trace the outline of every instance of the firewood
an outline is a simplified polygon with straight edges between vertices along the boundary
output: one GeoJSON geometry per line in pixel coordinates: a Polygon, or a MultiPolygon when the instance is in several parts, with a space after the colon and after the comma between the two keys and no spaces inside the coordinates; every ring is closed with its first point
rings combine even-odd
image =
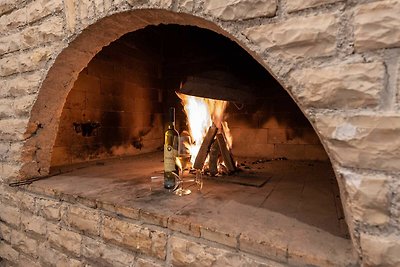
{"type": "Polygon", "coordinates": [[[232,155],[229,150],[224,136],[223,133],[218,133],[216,136],[220,149],[223,161],[224,161],[225,165],[230,173],[235,171],[236,169],[234,161],[232,155]]]}
{"type": "Polygon", "coordinates": [[[209,161],[209,171],[211,176],[215,176],[218,172],[218,159],[219,153],[220,151],[218,142],[214,139],[210,149],[209,156],[210,154],[209,161]]]}
{"type": "Polygon", "coordinates": [[[205,137],[195,160],[193,168],[199,170],[203,169],[203,166],[212,143],[218,130],[218,128],[213,124],[214,125],[210,126],[205,137]]]}

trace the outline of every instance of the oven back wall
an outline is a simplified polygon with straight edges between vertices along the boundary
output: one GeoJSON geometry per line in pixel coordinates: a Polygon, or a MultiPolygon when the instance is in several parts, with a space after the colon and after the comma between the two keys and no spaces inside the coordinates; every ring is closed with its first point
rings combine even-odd
{"type": "Polygon", "coordinates": [[[158,51],[142,51],[140,40],[135,43],[127,42],[123,38],[108,46],[95,56],[85,69],[80,73],[78,78],[69,94],[63,109],[58,132],[52,156],[52,167],[124,155],[133,155],[155,150],[163,144],[163,135],[162,110],[159,104],[161,96],[158,51]]]}

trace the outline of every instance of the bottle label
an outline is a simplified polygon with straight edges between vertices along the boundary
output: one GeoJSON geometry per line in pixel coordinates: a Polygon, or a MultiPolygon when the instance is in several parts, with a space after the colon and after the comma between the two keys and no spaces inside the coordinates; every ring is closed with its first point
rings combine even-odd
{"type": "Polygon", "coordinates": [[[164,145],[164,171],[167,172],[171,172],[176,170],[175,167],[175,160],[178,153],[179,152],[170,145],[164,145]]]}

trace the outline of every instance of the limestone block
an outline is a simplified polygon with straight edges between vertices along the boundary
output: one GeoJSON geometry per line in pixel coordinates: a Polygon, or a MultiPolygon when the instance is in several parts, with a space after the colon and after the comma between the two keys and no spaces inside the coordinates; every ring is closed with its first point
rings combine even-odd
{"type": "Polygon", "coordinates": [[[0,16],[0,32],[6,32],[10,30],[14,29],[25,24],[26,24],[27,20],[26,19],[26,8],[20,8],[22,9],[17,9],[10,13],[5,15],[0,16]]]}
{"type": "Polygon", "coordinates": [[[321,6],[322,5],[329,4],[341,1],[342,0],[304,0],[298,1],[300,0],[287,0],[286,3],[286,8],[288,13],[292,12],[302,10],[313,7],[321,6]]]}
{"type": "Polygon", "coordinates": [[[339,108],[341,109],[375,107],[379,104],[380,94],[384,88],[384,75],[385,69],[381,62],[373,63],[342,64],[334,66],[322,68],[313,68],[300,70],[291,73],[291,77],[301,85],[301,89],[296,91],[298,99],[302,104],[308,107],[323,108],[339,108]]]}
{"type": "Polygon", "coordinates": [[[55,51],[56,47],[52,46],[53,47],[47,46],[49,47],[40,47],[38,48],[19,55],[18,59],[20,64],[20,71],[23,72],[33,71],[38,69],[42,67],[50,60],[52,55],[55,51]]]}
{"type": "Polygon", "coordinates": [[[193,11],[195,4],[194,0],[179,0],[178,7],[179,5],[179,9],[190,12],[193,11]]]}
{"type": "Polygon", "coordinates": [[[99,235],[99,228],[100,214],[98,210],[79,207],[80,206],[73,205],[68,208],[67,216],[65,220],[68,225],[84,232],[84,233],[88,233],[94,235],[99,235]]]}
{"type": "Polygon", "coordinates": [[[94,0],[94,4],[97,17],[98,16],[104,12],[104,1],[102,0],[94,0]]]}
{"type": "Polygon", "coordinates": [[[382,48],[399,47],[400,45],[400,2],[395,0],[388,0],[386,1],[380,1],[372,3],[360,5],[355,8],[354,15],[354,27],[355,49],[358,51],[363,51],[382,48]]]}
{"type": "Polygon", "coordinates": [[[362,115],[347,117],[339,115],[317,114],[315,118],[316,124],[316,128],[327,142],[329,154],[341,165],[347,167],[354,167],[379,170],[392,171],[400,171],[400,116],[388,114],[389,115],[362,115]]]}
{"type": "Polygon", "coordinates": [[[368,174],[370,175],[356,173],[348,170],[342,169],[340,172],[344,178],[346,189],[346,191],[349,195],[350,200],[349,205],[353,218],[356,220],[373,225],[381,225],[389,222],[389,184],[390,176],[385,176],[382,174],[378,175],[368,174]]]}
{"type": "Polygon", "coordinates": [[[25,0],[2,0],[0,3],[0,16],[5,13],[10,11],[16,7],[18,5],[24,1],[25,0]]]}
{"type": "MultiPolygon", "coordinates": [[[[36,213],[36,204],[35,198],[33,195],[26,193],[22,193],[20,196],[20,202],[19,200],[20,209],[23,210],[28,211],[31,213],[36,213]]],[[[24,144],[20,144],[21,146],[24,144]]]]}
{"type": "Polygon", "coordinates": [[[114,1],[110,0],[104,0],[104,8],[106,13],[109,12],[112,6],[112,2],[114,1]]]}
{"type": "Polygon", "coordinates": [[[15,230],[12,230],[11,235],[11,243],[13,247],[17,248],[27,254],[36,257],[37,253],[38,243],[38,241],[29,237],[22,233],[15,230]]]}
{"type": "Polygon", "coordinates": [[[26,129],[26,126],[28,122],[26,118],[24,119],[4,119],[0,120],[0,140],[7,141],[12,141],[23,140],[24,138],[24,133],[26,129]]]}
{"type": "Polygon", "coordinates": [[[18,73],[19,71],[19,67],[18,56],[14,55],[9,55],[11,56],[7,56],[0,59],[0,77],[3,77],[18,73]]]}
{"type": "Polygon", "coordinates": [[[38,255],[40,260],[48,265],[54,266],[77,267],[82,267],[84,266],[81,262],[66,255],[55,249],[51,248],[49,244],[45,242],[44,242],[39,245],[38,251],[38,255]]]}
{"type": "Polygon", "coordinates": [[[29,95],[18,98],[11,99],[13,98],[5,99],[0,99],[0,118],[4,119],[5,118],[10,118],[27,117],[29,114],[35,100],[36,100],[36,96],[34,95],[29,95]]]}
{"type": "Polygon", "coordinates": [[[162,259],[165,259],[166,255],[166,247],[167,237],[165,233],[157,230],[152,230],[146,227],[141,226],[106,216],[103,223],[103,229],[102,233],[104,238],[118,243],[124,245],[133,250],[152,256],[162,259]],[[125,235],[126,231],[130,233],[130,235],[125,235]]]}
{"type": "Polygon", "coordinates": [[[0,211],[1,209],[0,216],[0,220],[10,225],[12,225],[16,227],[19,227],[20,223],[20,211],[18,208],[10,206],[7,206],[6,203],[0,203],[0,211]]]}
{"type": "Polygon", "coordinates": [[[18,177],[20,168],[21,167],[19,163],[11,162],[0,162],[0,181],[9,182],[18,177]]]}
{"type": "Polygon", "coordinates": [[[13,78],[6,81],[5,90],[0,93],[0,96],[5,97],[18,97],[23,96],[29,94],[35,94],[39,90],[40,82],[43,77],[43,73],[36,71],[38,72],[26,73],[13,78]]]}
{"type": "Polygon", "coordinates": [[[36,203],[39,215],[40,215],[50,220],[59,220],[61,216],[60,212],[61,208],[61,202],[50,199],[40,198],[36,198],[36,203]]]}
{"type": "Polygon", "coordinates": [[[1,37],[0,38],[0,55],[4,55],[3,54],[12,52],[16,51],[21,48],[20,47],[21,38],[21,34],[19,32],[17,33],[1,37]]]}
{"type": "Polygon", "coordinates": [[[177,237],[173,237],[170,239],[172,259],[171,260],[172,265],[177,266],[261,266],[279,266],[270,263],[268,265],[246,256],[233,251],[212,247],[177,237]]]}
{"type": "Polygon", "coordinates": [[[30,257],[23,255],[25,254],[20,254],[19,257],[18,262],[19,266],[39,267],[42,267],[42,265],[38,260],[34,259],[31,259],[34,257],[30,257]]]}
{"type": "Polygon", "coordinates": [[[216,229],[205,227],[203,227],[199,230],[201,230],[201,237],[208,240],[214,241],[218,243],[226,245],[231,247],[236,248],[238,244],[237,239],[237,233],[231,232],[226,230],[222,231],[220,229],[216,229]]]}
{"type": "Polygon", "coordinates": [[[55,13],[63,9],[63,1],[61,0],[36,0],[32,2],[26,7],[27,11],[27,20],[28,22],[32,22],[36,21],[53,13],[55,13]]]}
{"type": "Polygon", "coordinates": [[[79,18],[80,22],[84,24],[83,26],[87,25],[95,16],[95,10],[94,3],[91,1],[80,1],[79,6],[79,18]]]}
{"type": "Polygon", "coordinates": [[[143,210],[140,210],[140,219],[146,223],[158,225],[163,227],[167,227],[168,217],[168,216],[160,214],[154,213],[156,212],[151,212],[143,210]]]}
{"type": "Polygon", "coordinates": [[[82,236],[77,233],[64,229],[57,225],[52,224],[48,224],[47,229],[47,233],[49,242],[57,247],[60,247],[65,249],[73,253],[78,256],[80,255],[81,248],[81,244],[82,236]]]}
{"type": "Polygon", "coordinates": [[[220,19],[225,20],[238,20],[254,18],[259,17],[271,17],[275,15],[277,7],[276,0],[216,0],[205,0],[204,5],[204,11],[209,14],[220,19]]]}
{"type": "Polygon", "coordinates": [[[12,229],[8,226],[5,224],[0,222],[0,241],[1,239],[7,241],[9,244],[11,241],[11,233],[12,229]]]}
{"type": "Polygon", "coordinates": [[[154,262],[150,260],[140,258],[139,257],[136,261],[134,266],[141,267],[160,267],[165,266],[158,263],[154,262]]]}
{"type": "Polygon", "coordinates": [[[117,267],[132,266],[134,262],[135,258],[134,254],[127,253],[114,247],[105,244],[96,240],[87,237],[83,237],[82,246],[82,255],[87,258],[106,266],[115,266],[117,267]]]}
{"type": "Polygon", "coordinates": [[[360,242],[362,251],[363,261],[363,266],[400,266],[400,237],[393,234],[388,236],[381,235],[377,236],[371,235],[367,233],[360,233],[360,242]]]}
{"type": "Polygon", "coordinates": [[[64,34],[63,29],[63,25],[64,21],[62,17],[51,17],[42,23],[37,26],[27,27],[22,33],[22,40],[21,46],[22,48],[35,47],[41,44],[48,43],[62,38],[64,34]]]}
{"type": "Polygon", "coordinates": [[[24,231],[33,233],[41,235],[45,235],[46,233],[47,227],[47,223],[45,219],[41,217],[30,214],[22,213],[21,216],[21,222],[22,228],[24,231]]]}
{"type": "Polygon", "coordinates": [[[68,32],[72,33],[75,31],[76,23],[76,1],[74,0],[64,0],[64,11],[66,19],[66,28],[68,31],[68,32]]]}
{"type": "Polygon", "coordinates": [[[336,36],[338,28],[337,20],[334,15],[328,14],[298,18],[292,18],[282,22],[252,27],[245,30],[244,35],[248,37],[251,41],[260,47],[262,51],[269,50],[278,56],[281,55],[287,57],[314,57],[331,55],[335,52],[336,44],[336,36]]]}
{"type": "Polygon", "coordinates": [[[201,233],[200,230],[200,226],[190,222],[191,221],[185,218],[175,217],[170,217],[168,220],[168,228],[174,231],[175,231],[191,235],[191,236],[200,237],[201,233]]]}
{"type": "Polygon", "coordinates": [[[0,258],[6,259],[11,262],[17,263],[18,261],[18,259],[19,253],[9,245],[3,242],[0,242],[0,258]]]}

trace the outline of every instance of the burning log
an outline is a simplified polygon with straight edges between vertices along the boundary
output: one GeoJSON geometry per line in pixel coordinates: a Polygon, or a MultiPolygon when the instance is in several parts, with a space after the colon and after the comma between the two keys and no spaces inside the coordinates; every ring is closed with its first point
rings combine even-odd
{"type": "Polygon", "coordinates": [[[209,154],[210,154],[209,161],[209,171],[211,176],[215,176],[218,172],[218,158],[220,150],[218,142],[215,140],[214,140],[211,146],[209,154]]]}
{"type": "Polygon", "coordinates": [[[232,155],[229,150],[224,136],[223,133],[218,133],[216,136],[224,163],[230,173],[236,171],[236,169],[234,161],[232,155]]]}
{"type": "Polygon", "coordinates": [[[194,164],[193,168],[196,169],[200,170],[202,169],[208,153],[216,135],[218,130],[218,128],[213,124],[208,130],[206,135],[200,148],[196,158],[194,164]]]}

